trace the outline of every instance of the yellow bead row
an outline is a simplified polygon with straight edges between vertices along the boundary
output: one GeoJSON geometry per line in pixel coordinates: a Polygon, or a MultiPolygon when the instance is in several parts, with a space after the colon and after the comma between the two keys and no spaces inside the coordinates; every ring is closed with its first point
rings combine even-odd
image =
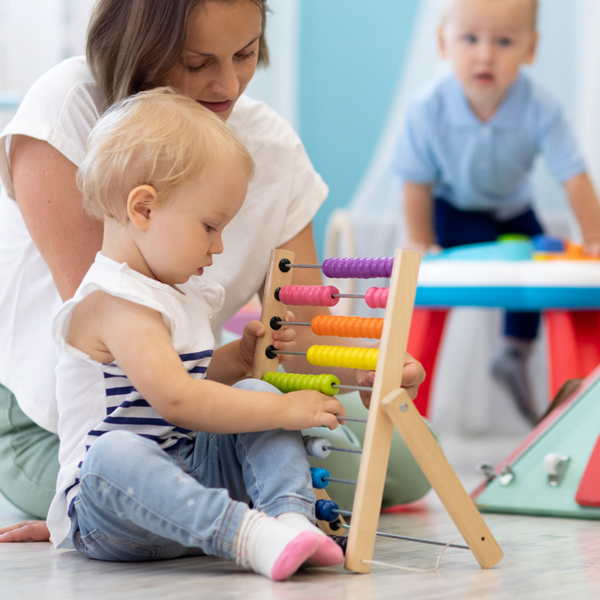
{"type": "Polygon", "coordinates": [[[311,365],[338,367],[357,369],[376,370],[378,355],[378,349],[372,348],[360,348],[316,345],[309,348],[307,354],[307,359],[311,365]]]}

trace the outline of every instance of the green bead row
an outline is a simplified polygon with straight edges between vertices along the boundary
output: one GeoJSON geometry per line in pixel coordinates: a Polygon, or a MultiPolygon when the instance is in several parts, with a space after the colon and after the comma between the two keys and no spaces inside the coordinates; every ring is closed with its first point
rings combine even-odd
{"type": "Polygon", "coordinates": [[[316,375],[296,374],[273,372],[268,372],[261,378],[265,381],[269,383],[284,393],[307,389],[311,389],[316,390],[328,395],[334,395],[339,391],[332,386],[340,384],[339,380],[335,375],[329,374],[316,375]]]}

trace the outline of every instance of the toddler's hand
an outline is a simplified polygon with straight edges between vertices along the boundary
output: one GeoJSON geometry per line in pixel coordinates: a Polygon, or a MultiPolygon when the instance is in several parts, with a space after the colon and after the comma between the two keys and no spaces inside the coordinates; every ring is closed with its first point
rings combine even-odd
{"type": "Polygon", "coordinates": [[[242,359],[249,369],[251,369],[253,365],[257,338],[262,337],[265,333],[265,329],[261,322],[257,320],[253,320],[246,324],[243,331],[239,348],[242,359]]]}
{"type": "Polygon", "coordinates": [[[439,245],[430,243],[423,242],[416,240],[409,239],[404,248],[408,250],[412,250],[424,256],[429,253],[434,254],[441,253],[442,249],[439,245]]]}
{"type": "MultiPolygon", "coordinates": [[[[254,357],[257,338],[262,337],[265,333],[265,328],[259,320],[250,321],[245,327],[240,342],[240,352],[245,363],[251,369],[254,362],[254,357]]],[[[287,328],[283,326],[278,330],[273,330],[273,345],[277,350],[290,351],[296,350],[296,341],[295,343],[296,331],[292,328],[287,328]]],[[[288,311],[284,320],[287,321],[294,321],[294,314],[288,311]]],[[[279,355],[279,361],[282,362],[291,358],[285,355],[279,355]]]]}
{"type": "Polygon", "coordinates": [[[595,257],[600,257],[600,240],[586,240],[584,243],[583,248],[586,254],[595,257]]]}
{"type": "MultiPolygon", "coordinates": [[[[287,393],[284,397],[287,402],[286,420],[286,424],[283,428],[287,430],[301,430],[321,426],[325,426],[332,430],[337,428],[340,423],[336,416],[344,417],[346,413],[343,405],[334,397],[322,393],[315,390],[301,390],[287,393]]],[[[343,425],[343,418],[341,422],[343,425]]]]}
{"type": "MultiPolygon", "coordinates": [[[[285,351],[297,351],[296,334],[296,330],[293,328],[283,326],[279,329],[273,331],[272,337],[274,349],[285,351]]],[[[283,322],[290,322],[294,321],[295,317],[293,313],[288,310],[283,322]]],[[[278,355],[279,361],[281,363],[291,359],[293,356],[285,355],[278,355]]]]}

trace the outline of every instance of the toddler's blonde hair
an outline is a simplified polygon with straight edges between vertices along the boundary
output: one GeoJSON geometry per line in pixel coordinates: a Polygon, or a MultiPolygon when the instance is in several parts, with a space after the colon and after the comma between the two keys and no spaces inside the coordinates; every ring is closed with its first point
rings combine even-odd
{"type": "Polygon", "coordinates": [[[245,147],[218,116],[190,98],[179,94],[170,88],[162,87],[134,95],[116,104],[104,114],[92,131],[88,140],[87,155],[77,174],[77,184],[83,196],[83,207],[89,215],[101,220],[106,216],[116,219],[120,224],[127,221],[127,198],[132,189],[141,185],[149,185],[155,188],[159,201],[167,200],[174,190],[200,177],[203,171],[220,159],[233,158],[235,167],[244,170],[250,180],[255,170],[254,161],[245,147]]]}
{"type": "MultiPolygon", "coordinates": [[[[441,26],[446,25],[453,6],[456,0],[442,0],[442,9],[441,26]]],[[[537,24],[538,4],[538,0],[522,0],[525,2],[529,3],[531,7],[531,18],[532,30],[535,31],[537,24]]]]}

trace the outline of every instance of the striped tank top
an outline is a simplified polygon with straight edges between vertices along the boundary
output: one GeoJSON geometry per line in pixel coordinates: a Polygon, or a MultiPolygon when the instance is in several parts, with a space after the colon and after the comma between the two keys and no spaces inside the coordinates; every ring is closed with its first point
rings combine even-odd
{"type": "Polygon", "coordinates": [[[222,304],[224,293],[222,286],[203,277],[193,277],[186,283],[175,288],[151,279],[99,253],[74,297],[63,305],[53,322],[53,335],[60,348],[59,362],[56,371],[60,445],[59,456],[61,467],[59,472],[56,495],[49,511],[48,524],[55,547],[71,547],[68,535],[70,528],[69,510],[79,490],[79,472],[88,450],[98,438],[109,431],[126,430],[154,441],[164,450],[184,439],[193,439],[197,433],[169,423],[160,416],[134,387],[117,363],[100,364],[66,342],[71,315],[75,306],[91,293],[100,290],[110,294],[151,308],[160,313],[170,333],[173,344],[190,376],[196,379],[204,379],[213,352],[214,338],[211,329],[212,320],[222,304]]]}

